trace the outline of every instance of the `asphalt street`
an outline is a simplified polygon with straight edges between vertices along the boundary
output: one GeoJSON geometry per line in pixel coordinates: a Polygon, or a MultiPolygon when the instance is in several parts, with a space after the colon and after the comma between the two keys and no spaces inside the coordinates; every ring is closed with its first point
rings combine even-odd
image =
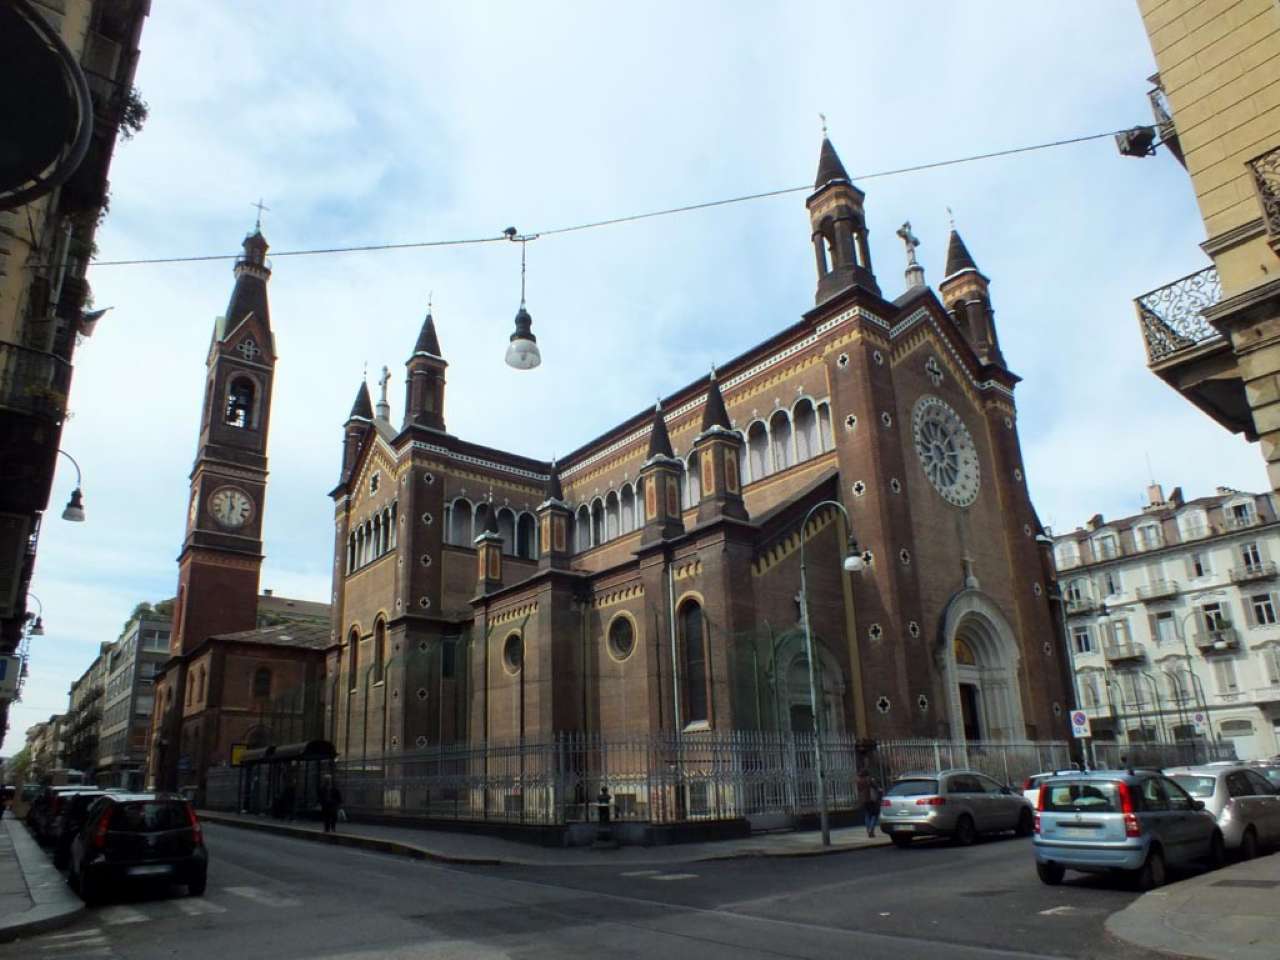
{"type": "Polygon", "coordinates": [[[1104,918],[1136,896],[1118,883],[1091,877],[1048,888],[1036,879],[1028,840],[998,838],[967,848],[932,843],[909,849],[880,848],[826,857],[705,862],[649,870],[610,864],[604,851],[599,865],[583,868],[455,867],[211,825],[205,827],[211,858],[208,892],[203,898],[186,897],[180,888],[123,891],[109,904],[91,909],[73,927],[0,947],[0,960],[73,960],[78,957],[198,960],[549,957],[765,958],[858,956],[860,960],[931,958],[1066,957],[1148,960],[1152,955],[1110,941],[1103,932],[1104,918]]]}

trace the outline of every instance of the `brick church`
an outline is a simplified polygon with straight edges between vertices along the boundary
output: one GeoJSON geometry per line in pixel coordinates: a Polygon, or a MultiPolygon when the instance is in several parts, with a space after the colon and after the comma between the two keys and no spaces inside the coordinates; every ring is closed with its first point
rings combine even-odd
{"type": "MultiPolygon", "coordinates": [[[[908,249],[907,290],[886,300],[873,270],[861,190],[852,183],[831,143],[823,140],[814,192],[806,199],[817,272],[816,304],[795,323],[553,463],[473,444],[449,432],[446,416],[447,328],[428,313],[406,364],[404,409],[393,421],[384,376],[378,404],[362,384],[344,430],[341,478],[332,495],[336,510],[332,621],[326,665],[327,733],[343,756],[392,753],[443,744],[529,741],[573,731],[623,736],[686,731],[813,730],[800,599],[802,540],[822,728],[865,738],[1043,739],[1064,737],[1068,702],[1037,519],[1024,478],[1011,373],[1000,350],[988,281],[953,228],[938,290],[926,286],[908,226],[899,232],[908,249]],[[852,549],[864,560],[863,570],[847,574],[841,566],[852,549]]],[[[196,493],[220,499],[214,509],[256,525],[261,486],[246,452],[244,484],[196,493]]],[[[229,567],[225,591],[247,590],[229,567]]]]}

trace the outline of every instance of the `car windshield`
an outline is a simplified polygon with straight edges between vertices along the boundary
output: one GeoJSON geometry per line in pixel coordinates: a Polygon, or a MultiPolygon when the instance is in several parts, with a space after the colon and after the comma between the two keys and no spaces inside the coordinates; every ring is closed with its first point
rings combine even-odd
{"type": "Polygon", "coordinates": [[[115,832],[146,832],[177,829],[189,826],[189,820],[186,813],[185,804],[168,801],[126,803],[118,807],[112,816],[109,828],[115,832]]]}
{"type": "Polygon", "coordinates": [[[934,779],[908,779],[898,781],[891,786],[887,793],[888,796],[921,796],[934,795],[938,793],[938,781],[934,779]]]}
{"type": "Polygon", "coordinates": [[[1185,790],[1194,797],[1209,797],[1214,794],[1216,785],[1216,776],[1202,776],[1186,774],[1172,776],[1172,779],[1185,790]]]}
{"type": "Polygon", "coordinates": [[[1046,784],[1041,791],[1044,799],[1043,809],[1047,811],[1068,812],[1088,812],[1095,813],[1118,812],[1119,808],[1116,783],[1107,781],[1066,781],[1046,784]]]}
{"type": "Polygon", "coordinates": [[[1264,768],[1262,772],[1271,783],[1277,786],[1280,786],[1280,767],[1264,768]]]}

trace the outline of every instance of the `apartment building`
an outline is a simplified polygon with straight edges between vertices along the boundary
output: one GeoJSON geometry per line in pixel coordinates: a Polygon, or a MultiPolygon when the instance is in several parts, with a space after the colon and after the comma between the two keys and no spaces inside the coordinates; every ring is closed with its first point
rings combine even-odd
{"type": "Polygon", "coordinates": [[[1109,522],[1098,514],[1072,533],[1054,536],[1054,557],[1076,684],[1076,703],[1089,714],[1095,739],[1133,743],[1182,741],[1206,738],[1233,744],[1242,760],[1280,754],[1280,580],[1276,561],[1280,558],[1280,522],[1275,497],[1220,488],[1212,495],[1185,502],[1180,487],[1166,499],[1160,486],[1152,484],[1142,513],[1109,522]]]}
{"type": "Polygon", "coordinates": [[[147,738],[154,706],[153,677],[169,655],[170,617],[144,614],[130,621],[123,635],[108,654],[103,705],[98,735],[98,753],[95,779],[99,785],[139,789],[143,788],[147,748],[147,738]]]}

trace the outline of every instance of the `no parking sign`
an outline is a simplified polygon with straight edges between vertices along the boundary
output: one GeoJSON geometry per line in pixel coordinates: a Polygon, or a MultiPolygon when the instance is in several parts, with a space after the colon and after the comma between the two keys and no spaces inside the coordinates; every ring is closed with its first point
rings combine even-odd
{"type": "Polygon", "coordinates": [[[1086,712],[1082,710],[1076,710],[1071,712],[1070,717],[1072,729],[1072,734],[1074,738],[1091,738],[1091,731],[1089,718],[1086,712]]]}

